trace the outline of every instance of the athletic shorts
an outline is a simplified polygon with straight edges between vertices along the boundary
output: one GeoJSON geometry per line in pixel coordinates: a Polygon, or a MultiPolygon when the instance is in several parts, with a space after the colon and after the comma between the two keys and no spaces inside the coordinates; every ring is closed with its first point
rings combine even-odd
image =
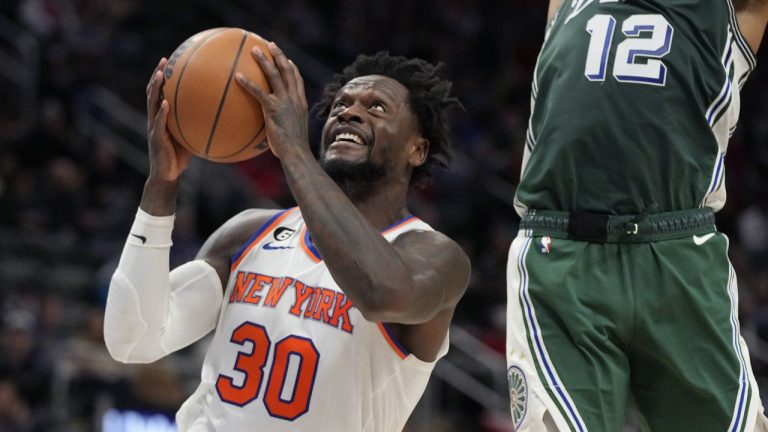
{"type": "Polygon", "coordinates": [[[737,280],[727,255],[728,237],[715,231],[713,216],[704,210],[684,213],[662,214],[642,220],[630,217],[610,221],[596,233],[590,223],[575,236],[567,221],[585,222],[571,215],[552,212],[537,213],[539,220],[527,216],[510,248],[508,265],[507,360],[512,419],[517,431],[622,431],[628,406],[634,406],[643,430],[680,432],[761,431],[765,419],[745,344],[739,333],[737,280]]]}

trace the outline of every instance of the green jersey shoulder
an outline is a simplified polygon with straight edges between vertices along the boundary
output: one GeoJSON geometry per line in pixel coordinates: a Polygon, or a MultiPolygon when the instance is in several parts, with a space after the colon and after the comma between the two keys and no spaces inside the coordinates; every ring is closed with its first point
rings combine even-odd
{"type": "Polygon", "coordinates": [[[532,111],[526,138],[522,175],[516,198],[516,209],[522,215],[530,208],[634,215],[653,202],[661,212],[708,206],[719,210],[725,201],[723,164],[728,142],[738,119],[740,89],[755,64],[755,59],[739,31],[730,0],[573,0],[564,4],[549,25],[535,71],[532,88],[532,111]]]}

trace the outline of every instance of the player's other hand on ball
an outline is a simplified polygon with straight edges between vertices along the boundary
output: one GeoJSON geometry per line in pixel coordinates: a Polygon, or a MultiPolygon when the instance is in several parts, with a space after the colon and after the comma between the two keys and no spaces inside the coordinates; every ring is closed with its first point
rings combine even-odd
{"type": "Polygon", "coordinates": [[[242,74],[236,74],[237,82],[259,101],[263,109],[267,131],[267,137],[270,147],[275,155],[280,157],[291,152],[302,151],[310,151],[308,139],[308,108],[303,79],[296,65],[290,60],[285,55],[274,42],[269,42],[268,47],[274,59],[274,64],[257,48],[253,49],[251,54],[262,70],[273,92],[268,93],[242,74]]]}
{"type": "Polygon", "coordinates": [[[164,71],[167,64],[167,58],[162,58],[155,69],[146,88],[147,98],[147,127],[149,146],[150,172],[150,180],[166,182],[176,182],[189,165],[193,154],[184,148],[172,138],[167,128],[167,121],[169,110],[169,103],[162,96],[162,87],[164,83],[164,71]]]}

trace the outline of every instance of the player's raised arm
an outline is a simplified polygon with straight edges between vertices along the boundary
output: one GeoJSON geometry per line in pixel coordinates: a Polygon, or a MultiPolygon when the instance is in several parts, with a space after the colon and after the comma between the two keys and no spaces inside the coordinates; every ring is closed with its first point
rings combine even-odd
{"type": "Polygon", "coordinates": [[[758,52],[768,21],[768,0],[734,0],[739,27],[743,35],[754,53],[758,52]]]}
{"type": "Polygon", "coordinates": [[[167,60],[161,59],[147,87],[147,101],[150,171],[135,220],[123,250],[119,264],[112,278],[106,306],[104,330],[106,346],[115,360],[130,363],[152,362],[197,340],[214,328],[220,307],[223,287],[227,283],[228,268],[227,255],[247,238],[245,231],[258,222],[263,215],[251,212],[237,216],[217,231],[207,242],[200,259],[189,262],[169,273],[169,255],[180,177],[189,165],[192,154],[173,140],[166,127],[169,104],[160,97],[167,60]]]}
{"type": "Polygon", "coordinates": [[[188,167],[192,157],[192,153],[185,149],[172,138],[167,129],[167,121],[169,109],[168,101],[164,100],[161,95],[161,91],[164,81],[164,71],[168,61],[162,57],[146,88],[147,98],[147,124],[150,173],[146,182],[140,206],[143,211],[154,216],[168,216],[175,213],[179,182],[182,174],[188,167]]]}

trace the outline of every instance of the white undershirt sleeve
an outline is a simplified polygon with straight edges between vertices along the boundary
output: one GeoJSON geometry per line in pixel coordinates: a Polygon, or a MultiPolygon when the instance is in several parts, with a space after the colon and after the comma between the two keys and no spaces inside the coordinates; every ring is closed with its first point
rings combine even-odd
{"type": "Polygon", "coordinates": [[[223,299],[221,280],[214,268],[204,260],[195,260],[178,267],[169,273],[169,256],[174,216],[157,217],[150,215],[139,209],[122,253],[119,264],[111,280],[105,313],[104,332],[106,345],[114,360],[126,363],[151,363],[198,340],[215,327],[223,299]]]}

